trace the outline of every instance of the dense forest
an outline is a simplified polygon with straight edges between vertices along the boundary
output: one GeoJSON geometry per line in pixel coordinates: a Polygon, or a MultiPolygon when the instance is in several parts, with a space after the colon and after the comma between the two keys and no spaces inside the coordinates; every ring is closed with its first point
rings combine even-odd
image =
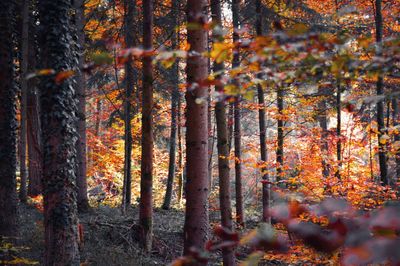
{"type": "Polygon", "coordinates": [[[289,265],[400,265],[400,0],[27,0],[1,0],[0,5],[0,265],[223,265],[228,266],[289,265]]]}

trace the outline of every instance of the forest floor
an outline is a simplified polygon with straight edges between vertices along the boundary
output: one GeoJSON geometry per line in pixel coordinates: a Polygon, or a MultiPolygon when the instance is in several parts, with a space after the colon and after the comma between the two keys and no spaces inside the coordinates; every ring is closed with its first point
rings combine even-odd
{"type": "MultiPolygon", "coordinates": [[[[154,209],[154,233],[153,248],[150,254],[144,254],[138,244],[136,231],[138,219],[138,208],[133,207],[128,210],[125,216],[121,215],[120,209],[101,205],[96,208],[92,208],[90,212],[80,215],[79,219],[84,231],[84,242],[81,248],[81,265],[108,266],[119,265],[123,266],[134,265],[152,266],[153,265],[167,265],[180,256],[183,249],[183,243],[182,232],[184,220],[184,211],[174,209],[168,210],[154,209]]],[[[19,209],[20,217],[20,227],[21,237],[18,242],[17,246],[21,247],[16,254],[19,257],[25,258],[33,262],[38,262],[37,265],[41,265],[43,250],[44,252],[43,225],[43,215],[38,209],[31,205],[22,204],[19,209]]],[[[215,254],[208,265],[221,265],[221,254],[215,254]]],[[[270,261],[258,265],[284,265],[281,263],[273,263],[270,261]]],[[[211,217],[212,220],[218,217],[211,217]]]]}

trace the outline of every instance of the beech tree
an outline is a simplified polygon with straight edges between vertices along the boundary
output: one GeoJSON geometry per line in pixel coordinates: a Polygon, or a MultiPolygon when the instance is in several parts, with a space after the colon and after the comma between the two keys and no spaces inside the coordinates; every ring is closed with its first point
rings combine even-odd
{"type": "MultiPolygon", "coordinates": [[[[231,205],[230,182],[229,156],[228,137],[227,114],[225,99],[219,99],[215,106],[215,114],[217,130],[218,167],[219,181],[219,196],[221,215],[221,225],[227,229],[232,231],[232,214],[231,205]]],[[[222,23],[221,4],[220,0],[212,0],[211,3],[212,20],[218,27],[222,27],[222,23]]],[[[232,248],[222,248],[223,258],[223,265],[235,265],[235,257],[232,248]]],[[[224,70],[224,64],[215,62],[213,68],[214,73],[218,73],[224,70]]],[[[223,41],[223,37],[216,32],[220,29],[216,29],[213,35],[214,42],[218,42],[223,41]]],[[[215,90],[223,95],[224,89],[222,85],[217,85],[215,90]]]]}
{"type": "MultiPolygon", "coordinates": [[[[53,75],[41,77],[40,87],[41,93],[41,111],[43,150],[43,179],[44,213],[45,243],[44,265],[79,265],[80,259],[78,249],[77,216],[76,167],[76,148],[77,132],[76,127],[77,115],[76,97],[72,77],[64,80],[59,80],[53,75]]],[[[52,69],[56,74],[75,69],[77,61],[74,57],[73,46],[73,27],[70,15],[73,7],[70,1],[56,0],[39,0],[38,5],[40,20],[40,60],[42,69],[52,69]]]]}
{"type": "Polygon", "coordinates": [[[14,74],[12,32],[14,23],[13,18],[15,17],[14,8],[14,1],[6,2],[1,0],[0,5],[0,60],[0,117],[0,236],[13,237],[17,237],[17,203],[16,180],[16,130],[17,126],[16,111],[16,90],[13,78],[14,74]]]}
{"type": "Polygon", "coordinates": [[[207,87],[201,85],[201,81],[205,80],[208,74],[208,68],[207,59],[201,55],[207,50],[207,33],[202,26],[207,20],[207,16],[204,12],[207,4],[207,0],[188,0],[186,10],[188,24],[197,25],[201,27],[188,27],[187,32],[187,40],[190,47],[187,63],[186,71],[187,75],[186,105],[186,164],[187,170],[186,193],[186,206],[184,230],[184,254],[189,254],[192,247],[199,249],[203,248],[208,238],[208,196],[209,192],[208,167],[208,124],[207,113],[208,91],[207,87]]]}
{"type": "MultiPolygon", "coordinates": [[[[152,194],[153,172],[153,106],[153,72],[152,57],[148,55],[143,57],[143,81],[142,104],[142,148],[141,171],[140,194],[140,215],[139,220],[141,244],[145,250],[149,252],[151,249],[152,244],[153,224],[152,218],[153,212],[153,198],[152,194]]],[[[149,51],[153,50],[153,0],[145,0],[142,2],[143,12],[143,46],[145,50],[149,51]]]]}

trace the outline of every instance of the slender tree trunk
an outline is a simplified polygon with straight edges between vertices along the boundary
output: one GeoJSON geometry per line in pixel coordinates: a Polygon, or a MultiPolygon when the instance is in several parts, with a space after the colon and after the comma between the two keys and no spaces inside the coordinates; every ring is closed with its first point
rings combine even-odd
{"type": "Polygon", "coordinates": [[[179,171],[178,178],[178,184],[177,201],[180,206],[182,202],[183,190],[183,172],[184,174],[183,167],[183,152],[182,133],[182,129],[181,122],[182,124],[181,113],[182,113],[181,108],[182,110],[181,103],[181,95],[179,91],[178,95],[177,104],[177,123],[178,129],[177,127],[178,141],[178,167],[179,171]]]}
{"type": "Polygon", "coordinates": [[[21,202],[26,202],[27,198],[27,166],[26,162],[27,156],[27,98],[28,82],[26,78],[28,71],[29,45],[29,12],[30,0],[24,0],[22,4],[22,37],[21,48],[22,52],[21,65],[21,100],[20,111],[21,115],[20,124],[20,143],[19,145],[20,149],[19,153],[20,159],[20,185],[19,198],[21,202]]]}
{"type": "Polygon", "coordinates": [[[337,157],[338,169],[337,167],[336,178],[341,179],[342,156],[341,136],[341,87],[339,78],[337,82],[336,101],[337,123],[336,133],[337,139],[337,150],[336,148],[337,157]]]}
{"type": "Polygon", "coordinates": [[[78,194],[77,198],[78,204],[78,211],[83,212],[88,211],[89,207],[87,192],[87,183],[86,174],[87,170],[86,157],[86,92],[85,87],[86,87],[84,74],[82,71],[84,64],[84,54],[83,56],[85,42],[84,23],[85,25],[84,4],[84,0],[74,0],[76,14],[75,15],[75,22],[77,30],[78,44],[79,45],[78,52],[78,69],[76,75],[76,91],[78,99],[78,117],[77,128],[79,136],[77,143],[77,161],[78,165],[77,178],[78,194]]]}
{"type": "MultiPolygon", "coordinates": [[[[162,207],[164,209],[169,209],[171,203],[173,187],[173,182],[175,177],[176,169],[176,155],[177,129],[179,121],[177,121],[178,111],[179,86],[179,60],[177,60],[174,65],[172,73],[173,77],[173,86],[171,94],[171,125],[170,140],[169,159],[169,163],[167,183],[166,193],[162,207]]],[[[179,1],[175,0],[172,3],[172,18],[174,22],[172,26],[173,28],[173,32],[171,37],[172,43],[172,49],[176,50],[179,48],[178,29],[177,31],[178,23],[178,18],[179,14],[177,10],[178,10],[179,6],[179,1]]]]}
{"type": "Polygon", "coordinates": [[[277,171],[277,182],[281,181],[284,177],[283,169],[284,159],[284,133],[283,126],[284,122],[281,116],[283,115],[284,102],[283,95],[283,89],[280,87],[278,87],[277,92],[277,105],[279,117],[277,123],[277,147],[276,151],[277,171]]]}
{"type": "MultiPolygon", "coordinates": [[[[152,56],[147,56],[143,58],[143,84],[142,107],[142,154],[141,169],[140,212],[139,222],[140,224],[140,236],[141,244],[147,253],[151,250],[152,242],[152,224],[153,206],[152,194],[153,150],[153,123],[152,119],[153,113],[153,75],[152,56]]],[[[153,50],[153,34],[153,0],[143,0],[143,46],[145,50],[153,50]]]]}
{"type": "MultiPolygon", "coordinates": [[[[186,162],[187,172],[186,195],[186,206],[184,232],[184,254],[189,255],[191,247],[202,249],[207,241],[209,229],[208,200],[209,189],[208,160],[208,126],[207,111],[208,89],[205,87],[199,87],[191,88],[194,83],[201,84],[201,81],[207,78],[208,71],[207,66],[207,59],[200,54],[207,52],[207,32],[201,27],[198,28],[188,28],[187,33],[187,39],[190,46],[189,56],[187,59],[187,81],[189,88],[186,92],[186,148],[186,162]]],[[[208,19],[205,13],[208,1],[204,0],[187,0],[187,22],[201,25],[208,19]]]]}
{"type": "MultiPolygon", "coordinates": [[[[395,96],[392,100],[392,113],[393,125],[396,129],[399,125],[399,103],[397,98],[395,96]]],[[[396,172],[396,176],[395,181],[398,182],[399,182],[400,178],[400,150],[396,150],[395,152],[395,156],[396,168],[395,166],[396,172]]],[[[400,140],[400,136],[398,133],[394,135],[394,140],[395,142],[399,142],[400,140]]],[[[399,190],[399,188],[396,189],[399,190]]]]}
{"type": "MultiPolygon", "coordinates": [[[[43,265],[79,265],[80,259],[78,250],[76,176],[76,140],[77,136],[76,125],[76,115],[77,109],[75,92],[73,86],[73,78],[69,78],[61,82],[56,83],[53,76],[41,77],[41,95],[43,155],[43,181],[44,203],[45,251],[43,265]]],[[[54,69],[56,73],[76,68],[76,61],[73,57],[74,53],[69,42],[74,39],[72,35],[74,31],[71,24],[70,14],[72,6],[70,1],[56,0],[40,0],[38,5],[40,17],[41,68],[46,69],[54,69]]]]}
{"type": "MultiPolygon", "coordinates": [[[[125,80],[126,84],[124,114],[124,121],[125,125],[124,138],[124,179],[122,211],[124,214],[131,203],[131,167],[132,145],[132,129],[131,125],[132,115],[132,105],[131,103],[134,86],[134,72],[132,60],[133,59],[129,58],[125,65],[125,80]]],[[[134,32],[134,26],[135,2],[128,0],[124,0],[125,10],[125,42],[127,47],[133,47],[135,43],[133,34],[134,32]]]]}
{"type": "Polygon", "coordinates": [[[228,108],[228,143],[229,151],[233,150],[232,149],[233,132],[234,130],[234,103],[232,102],[230,102],[228,108]]]}
{"type": "MultiPolygon", "coordinates": [[[[382,142],[381,139],[385,133],[384,126],[385,128],[384,121],[384,112],[383,101],[379,101],[377,104],[377,114],[378,134],[379,156],[380,174],[380,178],[383,185],[388,185],[386,153],[385,146],[382,142]]],[[[380,56],[382,52],[382,42],[383,22],[381,6],[381,0],[375,0],[375,8],[376,12],[375,16],[376,32],[376,41],[378,45],[377,48],[377,56],[380,56]]],[[[377,91],[377,95],[379,96],[384,94],[383,80],[383,76],[379,75],[376,85],[377,91]]]]}
{"type": "MultiPolygon", "coordinates": [[[[226,102],[223,100],[219,100],[215,106],[215,114],[217,129],[218,168],[219,178],[219,195],[221,215],[221,225],[228,230],[232,230],[232,211],[231,206],[230,183],[229,154],[227,117],[226,102]]],[[[222,27],[222,23],[221,4],[220,0],[211,0],[211,6],[212,18],[214,23],[222,27]]],[[[223,265],[231,266],[236,264],[233,248],[222,248],[223,261],[223,265]]],[[[214,73],[219,72],[224,70],[224,66],[223,63],[214,63],[213,69],[214,73]]],[[[224,87],[220,85],[216,86],[216,91],[222,94],[224,93],[224,87]]],[[[223,36],[217,35],[213,37],[215,42],[223,41],[223,36]]]]}
{"type": "MultiPolygon", "coordinates": [[[[234,104],[234,135],[235,157],[235,180],[236,214],[236,220],[239,225],[244,226],[244,214],[243,203],[242,180],[241,157],[241,119],[240,100],[240,96],[236,96],[234,104]]],[[[238,29],[240,25],[240,13],[239,9],[241,0],[232,0],[232,13],[233,25],[234,29],[238,29]]],[[[234,54],[232,65],[233,68],[238,67],[240,63],[239,53],[238,52],[234,54]]],[[[233,36],[233,42],[239,42],[239,36],[235,30],[233,36]]]]}
{"type": "MultiPolygon", "coordinates": [[[[28,80],[27,101],[27,131],[28,153],[28,177],[29,181],[28,186],[28,195],[32,197],[36,196],[42,193],[42,146],[40,138],[41,134],[40,115],[40,105],[39,92],[37,88],[37,83],[35,79],[28,80]]],[[[29,25],[29,42],[28,73],[31,73],[35,71],[37,64],[37,58],[38,54],[37,50],[37,26],[35,22],[36,18],[30,11],[31,15],[29,25]]]]}
{"type": "Polygon", "coordinates": [[[17,203],[16,180],[16,142],[17,135],[16,130],[17,126],[16,111],[16,90],[13,79],[14,74],[13,55],[12,37],[13,23],[12,21],[14,17],[13,10],[13,3],[6,1],[0,1],[0,63],[0,141],[0,236],[13,237],[17,237],[17,203]]]}
{"type": "MultiPolygon", "coordinates": [[[[257,88],[259,108],[259,120],[260,142],[260,148],[261,162],[263,165],[260,170],[262,175],[262,208],[263,212],[262,217],[263,222],[271,223],[269,214],[270,202],[270,183],[269,177],[268,170],[266,166],[267,162],[267,154],[266,131],[266,126],[265,122],[266,118],[265,111],[265,107],[264,92],[262,86],[258,84],[257,88]]],[[[263,28],[262,19],[262,14],[261,10],[262,6],[261,0],[257,0],[256,5],[257,18],[256,27],[256,32],[257,36],[261,36],[263,28]]],[[[261,78],[261,76],[258,77],[261,78]]]]}

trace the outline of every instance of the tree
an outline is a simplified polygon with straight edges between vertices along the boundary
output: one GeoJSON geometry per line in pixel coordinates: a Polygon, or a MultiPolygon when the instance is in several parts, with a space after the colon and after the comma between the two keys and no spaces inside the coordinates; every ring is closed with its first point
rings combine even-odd
{"type": "Polygon", "coordinates": [[[17,203],[16,180],[16,130],[17,126],[16,113],[16,90],[13,78],[14,74],[13,53],[12,37],[13,13],[14,1],[8,2],[0,1],[0,36],[1,34],[0,49],[0,106],[0,236],[16,237],[17,231],[17,203]]]}
{"type": "MultiPolygon", "coordinates": [[[[236,214],[236,220],[238,224],[244,226],[244,220],[243,197],[242,186],[241,151],[241,119],[240,100],[241,98],[240,95],[235,97],[234,106],[234,136],[235,158],[235,180],[236,214]]],[[[234,30],[233,35],[233,41],[238,43],[239,39],[238,31],[240,24],[240,0],[232,0],[232,17],[234,30]]],[[[240,65],[240,61],[239,52],[235,52],[232,63],[232,68],[239,67],[240,65]]]]}
{"type": "Polygon", "coordinates": [[[19,145],[20,149],[19,152],[20,160],[20,186],[19,197],[21,202],[26,202],[27,198],[27,191],[26,187],[27,179],[27,165],[26,161],[27,154],[26,150],[27,146],[27,99],[28,81],[25,77],[27,76],[28,72],[29,45],[29,12],[30,0],[24,0],[22,3],[22,32],[21,49],[22,53],[21,58],[21,76],[23,77],[21,80],[21,89],[20,112],[21,116],[20,123],[20,141],[19,145]]]}
{"type": "Polygon", "coordinates": [[[207,0],[188,0],[186,10],[188,25],[198,25],[201,27],[188,27],[187,32],[187,39],[190,47],[186,70],[187,76],[186,107],[186,162],[187,172],[186,195],[186,208],[184,230],[184,254],[188,255],[192,247],[200,249],[204,247],[208,237],[208,196],[209,192],[208,169],[208,138],[207,111],[208,91],[207,87],[200,85],[202,81],[206,79],[208,72],[207,59],[201,55],[207,50],[207,32],[202,28],[207,19],[207,15],[203,13],[206,10],[207,0]]]}
{"type": "MultiPolygon", "coordinates": [[[[387,161],[384,140],[383,142],[382,137],[385,133],[384,112],[383,100],[377,101],[377,113],[378,135],[379,156],[380,176],[380,180],[384,185],[388,185],[387,168],[387,161]]],[[[382,53],[382,39],[383,31],[382,4],[382,0],[375,0],[375,22],[376,32],[377,52],[377,56],[380,56],[382,53]]],[[[377,95],[380,96],[384,94],[383,79],[383,75],[379,74],[377,79],[376,86],[377,95]]]]}
{"type": "MultiPolygon", "coordinates": [[[[125,126],[124,131],[124,176],[123,193],[122,212],[125,213],[127,208],[131,202],[131,184],[132,176],[131,178],[132,135],[132,127],[131,123],[132,118],[131,109],[131,101],[134,85],[134,72],[132,60],[130,57],[125,64],[125,86],[126,84],[124,107],[124,122],[125,126]]],[[[128,48],[132,48],[135,44],[134,35],[133,37],[134,29],[134,22],[135,8],[136,2],[127,0],[124,1],[125,15],[125,43],[128,48]]]]}
{"type": "Polygon", "coordinates": [[[77,180],[78,191],[77,195],[78,205],[78,210],[84,212],[88,210],[89,206],[87,192],[87,185],[86,174],[87,170],[86,153],[86,83],[84,75],[82,71],[84,64],[85,35],[84,30],[85,21],[84,8],[84,0],[74,0],[75,16],[75,23],[77,32],[78,54],[78,66],[76,74],[76,92],[78,100],[78,117],[77,130],[79,135],[77,143],[77,165],[78,163],[77,180]]]}
{"type": "Polygon", "coordinates": [[[284,177],[283,169],[284,157],[284,131],[283,126],[284,128],[284,122],[282,116],[283,116],[284,102],[284,93],[283,88],[279,87],[277,89],[277,100],[278,116],[279,114],[277,121],[277,140],[276,157],[277,169],[276,167],[277,175],[277,182],[281,181],[284,177]]]}
{"type": "MultiPolygon", "coordinates": [[[[140,195],[140,215],[139,219],[140,231],[140,240],[143,247],[147,252],[151,251],[153,226],[152,224],[153,206],[152,188],[153,176],[153,120],[153,72],[152,57],[148,55],[143,57],[143,83],[142,106],[142,147],[141,172],[140,195]]],[[[143,0],[143,46],[145,50],[149,51],[153,50],[153,0],[143,0]]]]}
{"type": "MultiPolygon", "coordinates": [[[[173,80],[171,96],[171,129],[170,136],[169,159],[168,175],[167,182],[167,186],[163,205],[162,206],[163,209],[169,209],[171,202],[173,186],[173,181],[175,177],[176,167],[176,159],[177,133],[178,125],[179,121],[177,121],[178,115],[178,101],[180,97],[179,87],[179,60],[176,60],[172,70],[173,80]]],[[[175,50],[179,48],[178,28],[178,18],[179,14],[178,12],[179,4],[179,0],[173,0],[172,3],[172,11],[171,13],[173,18],[172,33],[171,39],[172,43],[172,47],[171,48],[175,50]]]]}
{"type": "MultiPolygon", "coordinates": [[[[221,215],[221,225],[227,229],[232,231],[232,213],[231,206],[230,183],[229,154],[227,116],[226,103],[224,99],[220,99],[215,106],[215,114],[217,130],[218,169],[219,179],[219,195],[221,215]]],[[[217,27],[222,27],[222,23],[221,4],[220,0],[211,0],[211,6],[212,18],[217,27]]],[[[235,257],[232,248],[222,248],[223,258],[223,265],[235,265],[235,257]]],[[[224,64],[215,62],[213,68],[214,73],[218,73],[224,71],[224,64]]],[[[217,33],[213,37],[215,42],[223,41],[223,37],[217,33]]],[[[216,91],[222,94],[224,93],[224,87],[220,85],[216,85],[216,91]]]]}
{"type": "MultiPolygon", "coordinates": [[[[269,214],[270,200],[270,184],[267,182],[270,182],[269,177],[268,170],[266,166],[267,162],[267,151],[266,138],[265,111],[265,107],[264,92],[261,84],[258,84],[257,89],[258,100],[259,106],[259,120],[260,142],[260,148],[261,162],[263,165],[261,168],[262,180],[263,178],[262,187],[262,207],[263,211],[262,218],[263,222],[270,222],[269,214]]],[[[261,0],[256,0],[256,11],[257,15],[256,28],[256,32],[257,36],[261,36],[263,28],[262,17],[262,5],[261,0]]],[[[261,76],[258,77],[261,78],[261,76]]]]}
{"type": "Polygon", "coordinates": [[[79,265],[80,259],[78,250],[76,176],[76,142],[77,138],[76,123],[77,119],[76,115],[77,109],[75,92],[72,77],[60,81],[58,77],[67,71],[75,70],[77,60],[74,56],[72,45],[73,39],[72,33],[74,32],[70,16],[73,7],[70,1],[56,0],[40,0],[38,3],[40,23],[40,51],[41,69],[52,69],[56,74],[41,77],[41,107],[43,151],[43,183],[44,205],[45,247],[44,265],[79,265]]]}

